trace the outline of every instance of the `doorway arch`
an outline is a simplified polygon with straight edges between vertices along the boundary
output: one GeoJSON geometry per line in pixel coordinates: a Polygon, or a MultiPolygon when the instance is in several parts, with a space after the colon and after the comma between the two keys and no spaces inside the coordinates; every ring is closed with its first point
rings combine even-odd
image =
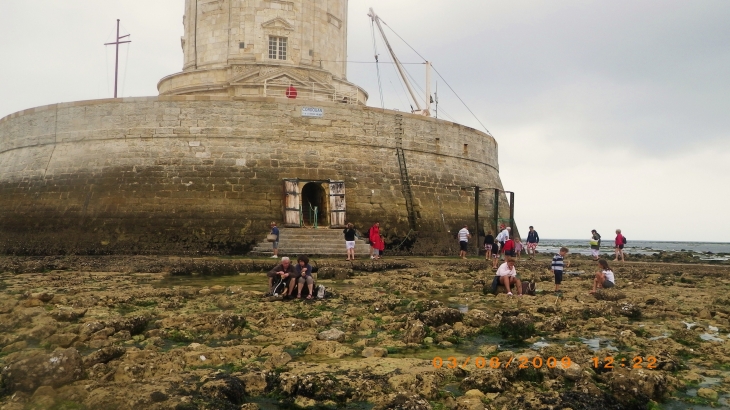
{"type": "Polygon", "coordinates": [[[313,182],[309,182],[304,185],[301,192],[302,202],[302,213],[304,224],[308,226],[314,226],[314,219],[313,214],[310,210],[317,206],[317,219],[319,227],[328,225],[326,208],[327,204],[327,195],[325,190],[321,183],[313,182]]]}

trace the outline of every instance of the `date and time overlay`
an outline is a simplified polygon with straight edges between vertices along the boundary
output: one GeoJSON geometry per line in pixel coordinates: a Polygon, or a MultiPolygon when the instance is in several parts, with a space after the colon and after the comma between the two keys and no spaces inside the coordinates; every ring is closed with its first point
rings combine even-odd
{"type": "MultiPolygon", "coordinates": [[[[480,369],[485,368],[490,368],[494,369],[515,367],[519,369],[541,369],[544,367],[551,369],[557,368],[562,369],[569,369],[574,362],[570,357],[566,356],[559,359],[555,357],[544,358],[537,356],[530,358],[523,356],[510,357],[506,360],[502,360],[498,357],[484,358],[486,357],[470,357],[462,358],[450,357],[444,358],[436,356],[431,362],[435,368],[446,368],[453,369],[458,367],[465,368],[472,366],[480,369]]],[[[653,356],[644,357],[638,356],[631,358],[609,357],[601,358],[595,357],[591,358],[588,364],[595,369],[611,369],[616,368],[639,369],[658,369],[657,358],[653,356]]]]}

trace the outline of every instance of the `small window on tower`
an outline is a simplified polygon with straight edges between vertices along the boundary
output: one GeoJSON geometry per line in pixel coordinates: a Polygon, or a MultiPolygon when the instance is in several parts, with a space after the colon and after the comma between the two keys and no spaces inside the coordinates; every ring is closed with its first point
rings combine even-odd
{"type": "Polygon", "coordinates": [[[245,47],[245,43],[243,42],[239,42],[239,47],[240,49],[244,49],[245,47]]]}
{"type": "Polygon", "coordinates": [[[287,38],[283,37],[275,37],[271,36],[273,37],[269,37],[269,59],[287,60],[287,38]]]}

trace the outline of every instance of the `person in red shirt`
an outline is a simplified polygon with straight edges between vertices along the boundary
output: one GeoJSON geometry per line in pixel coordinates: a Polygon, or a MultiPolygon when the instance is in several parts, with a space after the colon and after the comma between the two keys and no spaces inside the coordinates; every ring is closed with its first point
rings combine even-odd
{"type": "Polygon", "coordinates": [[[625,256],[623,250],[626,240],[622,234],[620,229],[616,229],[615,248],[615,259],[612,261],[617,261],[620,259],[623,263],[625,260],[625,256]]]}
{"type": "Polygon", "coordinates": [[[516,255],[516,246],[514,240],[513,241],[511,234],[510,236],[504,245],[503,250],[505,257],[509,256],[510,257],[515,257],[516,255]]]}
{"type": "Polygon", "coordinates": [[[379,230],[379,222],[376,221],[374,225],[370,229],[369,234],[369,238],[372,249],[373,254],[371,255],[371,259],[379,259],[384,249],[384,243],[380,235],[379,230]]]}

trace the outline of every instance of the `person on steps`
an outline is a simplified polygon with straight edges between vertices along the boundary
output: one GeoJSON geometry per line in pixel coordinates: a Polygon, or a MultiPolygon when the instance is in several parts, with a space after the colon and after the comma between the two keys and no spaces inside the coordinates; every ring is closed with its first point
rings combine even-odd
{"type": "Polygon", "coordinates": [[[276,235],[276,239],[272,242],[273,250],[273,254],[270,258],[278,258],[279,235],[279,230],[275,222],[271,221],[271,229],[270,234],[276,235]]]}
{"type": "Polygon", "coordinates": [[[373,249],[373,254],[370,259],[380,259],[380,256],[384,250],[384,243],[379,230],[380,224],[377,220],[374,225],[370,229],[369,238],[371,245],[373,249]]]}
{"type": "Polygon", "coordinates": [[[342,230],[345,237],[345,242],[347,254],[347,261],[355,260],[355,244],[356,246],[355,238],[356,232],[352,223],[348,223],[346,229],[342,230]]]}

